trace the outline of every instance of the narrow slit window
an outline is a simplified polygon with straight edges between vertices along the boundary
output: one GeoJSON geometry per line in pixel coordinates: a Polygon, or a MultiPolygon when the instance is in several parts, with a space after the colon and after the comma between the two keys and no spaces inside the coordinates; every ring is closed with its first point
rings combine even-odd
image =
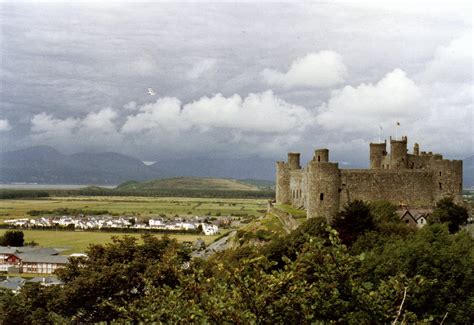
{"type": "Polygon", "coordinates": [[[320,201],[323,201],[324,199],[324,193],[320,193],[320,201]]]}
{"type": "Polygon", "coordinates": [[[318,159],[317,159],[319,163],[320,161],[320,156],[318,154],[318,159]]]}
{"type": "Polygon", "coordinates": [[[442,189],[442,183],[440,181],[439,185],[439,189],[442,189]]]}
{"type": "Polygon", "coordinates": [[[442,172],[440,170],[439,175],[440,176],[442,176],[442,172]]]}

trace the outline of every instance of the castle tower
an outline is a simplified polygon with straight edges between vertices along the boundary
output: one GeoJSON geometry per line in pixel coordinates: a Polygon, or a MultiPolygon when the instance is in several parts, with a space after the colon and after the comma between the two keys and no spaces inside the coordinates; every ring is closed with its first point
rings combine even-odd
{"type": "Polygon", "coordinates": [[[290,177],[290,169],[289,164],[282,161],[276,162],[276,204],[290,204],[291,202],[290,177]]]}
{"type": "Polygon", "coordinates": [[[290,170],[301,169],[300,162],[300,153],[299,153],[292,152],[288,153],[288,162],[289,168],[290,170]]]}
{"type": "Polygon", "coordinates": [[[397,140],[390,138],[391,149],[390,158],[390,169],[406,169],[408,165],[407,158],[407,137],[403,135],[402,140],[397,140]]]}
{"type": "Polygon", "coordinates": [[[307,176],[308,180],[306,185],[307,187],[307,214],[308,218],[319,217],[324,217],[330,220],[339,209],[339,197],[340,175],[340,171],[337,163],[319,162],[316,159],[309,162],[307,170],[307,176]]]}
{"type": "Polygon", "coordinates": [[[416,143],[414,145],[413,151],[413,155],[418,156],[419,156],[419,151],[420,153],[419,149],[419,145],[420,144],[416,143]]]}
{"type": "Polygon", "coordinates": [[[370,143],[370,169],[381,169],[382,167],[382,163],[383,157],[387,154],[386,149],[386,141],[383,143],[370,143]]]}
{"type": "Polygon", "coordinates": [[[315,152],[313,159],[314,161],[319,162],[329,162],[329,150],[327,149],[316,149],[315,152]]]}

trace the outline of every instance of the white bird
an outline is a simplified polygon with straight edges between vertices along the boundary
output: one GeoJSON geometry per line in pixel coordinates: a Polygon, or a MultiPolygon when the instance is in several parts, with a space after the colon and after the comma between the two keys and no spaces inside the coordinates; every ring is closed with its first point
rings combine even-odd
{"type": "Polygon", "coordinates": [[[152,96],[155,96],[156,94],[156,93],[152,88],[148,88],[148,94],[152,96]]]}

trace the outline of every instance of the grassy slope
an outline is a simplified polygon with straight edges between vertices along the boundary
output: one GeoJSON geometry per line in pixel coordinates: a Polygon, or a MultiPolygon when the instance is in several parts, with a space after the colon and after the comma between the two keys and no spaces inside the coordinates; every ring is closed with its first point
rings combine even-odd
{"type": "Polygon", "coordinates": [[[118,186],[117,190],[129,191],[142,190],[159,190],[163,189],[186,190],[221,190],[244,191],[258,191],[261,189],[256,185],[232,179],[208,178],[182,177],[176,177],[178,178],[162,179],[144,182],[127,182],[118,186]]]}

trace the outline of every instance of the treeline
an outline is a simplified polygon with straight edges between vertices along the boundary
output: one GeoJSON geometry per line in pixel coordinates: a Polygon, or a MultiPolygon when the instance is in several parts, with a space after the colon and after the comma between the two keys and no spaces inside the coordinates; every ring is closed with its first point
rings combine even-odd
{"type": "Polygon", "coordinates": [[[127,191],[111,189],[99,189],[95,188],[91,189],[51,189],[38,191],[32,190],[0,190],[0,199],[34,198],[53,196],[132,196],[155,197],[174,197],[219,198],[273,198],[276,192],[272,191],[251,191],[229,190],[201,190],[179,189],[142,190],[132,191],[127,191]]]}
{"type": "MultiPolygon", "coordinates": [[[[16,294],[0,289],[0,323],[11,324],[147,323],[184,324],[315,324],[330,323],[349,324],[396,324],[421,323],[474,324],[474,240],[466,230],[457,231],[442,221],[442,217],[450,214],[458,208],[451,203],[437,206],[435,221],[419,230],[406,225],[394,214],[395,208],[389,204],[366,204],[356,200],[334,217],[331,225],[323,218],[309,219],[297,229],[285,236],[265,234],[266,244],[250,245],[242,237],[241,246],[218,253],[207,260],[191,259],[189,247],[167,237],[159,239],[148,235],[143,236],[141,241],[132,237],[115,238],[111,244],[90,246],[86,257],[73,258],[65,268],[56,271],[64,286],[45,287],[38,284],[28,283],[16,294]],[[351,234],[349,230],[359,218],[362,222],[351,234]]],[[[456,220],[465,220],[464,215],[456,220]]]]}
{"type": "Polygon", "coordinates": [[[0,199],[10,199],[31,198],[38,198],[49,197],[49,192],[45,190],[21,190],[5,189],[1,189],[0,192],[0,199]]]}

